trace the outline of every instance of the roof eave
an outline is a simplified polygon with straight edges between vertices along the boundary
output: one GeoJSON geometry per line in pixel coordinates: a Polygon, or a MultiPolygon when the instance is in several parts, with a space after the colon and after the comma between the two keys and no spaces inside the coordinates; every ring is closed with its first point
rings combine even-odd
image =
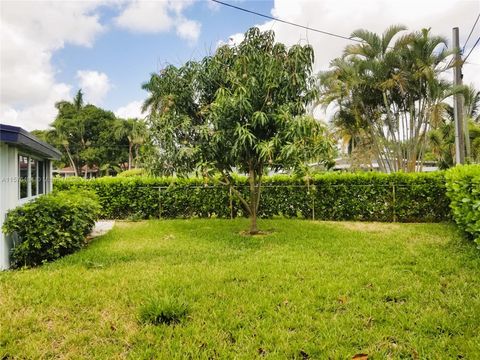
{"type": "Polygon", "coordinates": [[[25,130],[19,127],[4,124],[0,124],[0,141],[5,143],[14,145],[21,148],[31,151],[48,159],[55,160],[59,160],[63,154],[61,152],[52,146],[46,143],[41,141],[37,138],[25,130]]]}

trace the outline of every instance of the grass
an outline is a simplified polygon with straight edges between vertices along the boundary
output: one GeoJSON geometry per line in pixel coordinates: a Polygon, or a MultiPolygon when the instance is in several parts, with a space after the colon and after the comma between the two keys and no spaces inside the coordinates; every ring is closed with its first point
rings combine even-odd
{"type": "Polygon", "coordinates": [[[399,358],[426,359],[480,359],[480,254],[473,244],[461,239],[453,226],[441,224],[395,224],[315,222],[296,220],[265,220],[260,222],[261,229],[272,231],[267,235],[251,238],[240,234],[249,225],[246,219],[232,220],[181,220],[120,223],[108,234],[94,241],[83,251],[41,268],[0,273],[0,358],[122,359],[239,358],[349,359],[359,354],[368,354],[369,359],[399,358]],[[161,321],[159,314],[173,315],[173,321],[161,321]]]}
{"type": "Polygon", "coordinates": [[[182,302],[175,297],[167,297],[169,296],[161,298],[152,298],[145,304],[144,304],[140,310],[140,320],[142,323],[155,325],[166,324],[168,325],[180,323],[186,316],[188,312],[188,305],[182,302]]]}

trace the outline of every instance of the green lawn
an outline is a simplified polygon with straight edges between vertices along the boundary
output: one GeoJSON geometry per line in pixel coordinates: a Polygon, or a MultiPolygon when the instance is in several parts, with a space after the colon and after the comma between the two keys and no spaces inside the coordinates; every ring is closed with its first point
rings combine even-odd
{"type": "Polygon", "coordinates": [[[348,359],[359,353],[369,354],[369,359],[399,358],[429,359],[480,359],[480,253],[471,242],[462,239],[453,226],[440,224],[401,224],[316,222],[297,220],[260,220],[260,227],[272,233],[253,238],[240,234],[249,225],[246,219],[231,220],[183,220],[118,223],[110,233],[93,241],[85,250],[56,262],[36,269],[0,273],[0,358],[114,359],[119,358],[228,358],[251,359],[257,357],[273,358],[348,359]],[[161,307],[167,297],[187,304],[187,316],[176,325],[151,325],[140,322],[141,313],[151,302],[161,307]]]}

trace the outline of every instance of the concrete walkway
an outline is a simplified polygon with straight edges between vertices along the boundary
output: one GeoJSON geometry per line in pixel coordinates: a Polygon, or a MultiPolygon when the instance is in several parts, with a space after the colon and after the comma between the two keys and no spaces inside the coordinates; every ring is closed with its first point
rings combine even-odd
{"type": "Polygon", "coordinates": [[[115,220],[101,220],[96,222],[94,227],[88,238],[91,239],[105,234],[112,229],[115,223],[115,220]]]}

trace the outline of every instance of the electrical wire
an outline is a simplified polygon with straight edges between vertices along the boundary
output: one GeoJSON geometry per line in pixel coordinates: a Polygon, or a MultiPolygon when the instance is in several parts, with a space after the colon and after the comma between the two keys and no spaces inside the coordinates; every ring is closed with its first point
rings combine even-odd
{"type": "Polygon", "coordinates": [[[468,42],[475,28],[477,23],[480,18],[480,13],[479,13],[471,29],[466,41],[465,41],[464,45],[462,49],[462,53],[463,53],[468,42]]]}
{"type": "Polygon", "coordinates": [[[303,25],[280,19],[275,17],[250,10],[234,5],[230,4],[217,0],[210,0],[210,1],[241,11],[259,16],[265,18],[276,21],[308,30],[326,35],[347,40],[362,43],[364,42],[350,37],[344,36],[330,32],[317,29],[313,28],[303,25]]]}
{"type": "Polygon", "coordinates": [[[480,36],[476,41],[472,48],[471,48],[469,53],[468,54],[463,60],[463,62],[465,62],[473,51],[476,46],[477,46],[480,41],[480,36]]]}

